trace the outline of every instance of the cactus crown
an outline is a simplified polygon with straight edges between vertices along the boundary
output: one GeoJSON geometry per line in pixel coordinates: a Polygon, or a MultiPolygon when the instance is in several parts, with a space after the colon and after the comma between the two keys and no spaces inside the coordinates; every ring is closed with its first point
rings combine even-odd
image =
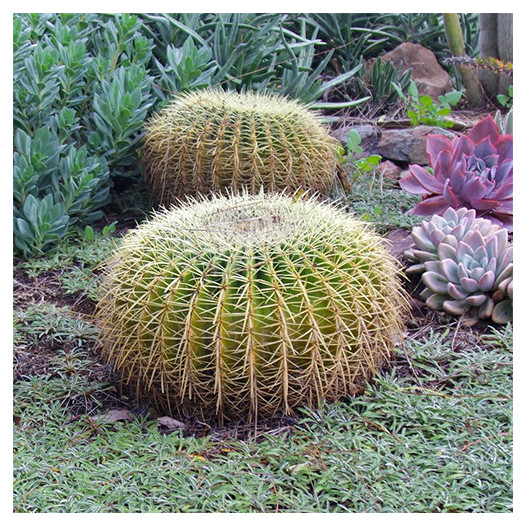
{"type": "Polygon", "coordinates": [[[400,336],[407,300],[399,282],[397,263],[377,235],[342,211],[311,199],[293,199],[282,195],[242,194],[193,201],[161,213],[129,234],[107,265],[98,310],[104,354],[122,374],[122,380],[137,390],[137,394],[151,396],[157,405],[175,415],[197,413],[203,418],[252,420],[282,412],[291,413],[297,405],[318,405],[323,399],[332,400],[358,391],[364,383],[389,356],[396,339],[400,336]]]}
{"type": "Polygon", "coordinates": [[[210,194],[230,190],[236,192],[244,188],[255,194],[262,188],[269,192],[288,190],[295,191],[300,188],[326,194],[333,184],[337,163],[336,158],[337,144],[316,114],[300,103],[275,95],[224,92],[217,89],[210,89],[180,95],[170,104],[147,122],[141,157],[145,178],[157,202],[168,205],[178,198],[210,194]]]}

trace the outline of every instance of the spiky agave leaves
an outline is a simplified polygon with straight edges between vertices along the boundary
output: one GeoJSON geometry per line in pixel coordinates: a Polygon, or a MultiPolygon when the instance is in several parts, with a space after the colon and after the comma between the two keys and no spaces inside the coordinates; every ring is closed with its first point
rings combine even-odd
{"type": "Polygon", "coordinates": [[[214,414],[222,420],[241,419],[251,420],[279,413],[292,413],[296,405],[317,406],[323,399],[332,400],[357,392],[363,384],[389,356],[394,343],[400,336],[407,301],[399,283],[397,262],[390,255],[381,238],[340,209],[309,199],[290,198],[281,194],[251,195],[245,192],[239,195],[216,196],[159,213],[127,236],[106,267],[98,313],[104,354],[122,374],[123,381],[136,389],[138,395],[150,395],[162,409],[179,415],[198,414],[205,419],[214,414]]]}
{"type": "Polygon", "coordinates": [[[165,205],[172,204],[176,198],[211,194],[228,190],[236,192],[244,188],[254,194],[262,188],[269,192],[301,189],[327,194],[333,184],[337,167],[337,141],[333,139],[317,115],[299,103],[276,95],[224,92],[216,88],[177,95],[176,99],[147,122],[141,156],[145,178],[156,201],[165,205]]]}

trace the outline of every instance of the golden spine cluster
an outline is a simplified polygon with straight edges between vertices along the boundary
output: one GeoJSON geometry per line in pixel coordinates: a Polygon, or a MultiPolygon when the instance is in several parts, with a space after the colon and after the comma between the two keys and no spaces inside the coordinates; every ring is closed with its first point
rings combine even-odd
{"type": "Polygon", "coordinates": [[[183,198],[220,192],[246,189],[255,194],[261,189],[270,192],[288,190],[293,192],[300,189],[327,195],[334,182],[337,169],[336,152],[338,144],[316,113],[297,102],[276,95],[224,92],[217,89],[209,89],[178,95],[176,99],[147,122],[141,154],[144,175],[156,203],[167,205],[183,198]]]}
{"type": "Polygon", "coordinates": [[[105,355],[121,373],[122,381],[134,389],[138,397],[149,396],[157,406],[178,417],[190,414],[227,421],[239,419],[252,421],[279,413],[291,414],[298,405],[312,406],[358,392],[390,354],[401,333],[408,302],[399,282],[398,265],[379,236],[343,211],[310,198],[291,198],[281,194],[243,194],[215,196],[157,213],[153,219],[129,233],[106,267],[97,314],[101,328],[101,339],[105,355]]]}

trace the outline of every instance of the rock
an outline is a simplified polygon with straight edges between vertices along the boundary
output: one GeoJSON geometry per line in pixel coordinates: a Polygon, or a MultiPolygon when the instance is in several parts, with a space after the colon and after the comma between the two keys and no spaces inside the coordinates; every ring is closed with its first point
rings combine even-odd
{"type": "Polygon", "coordinates": [[[391,60],[396,66],[400,66],[404,71],[412,67],[411,77],[419,87],[419,95],[427,94],[437,101],[437,97],[453,90],[450,76],[446,70],[441,67],[432,51],[419,44],[406,42],[401,44],[393,50],[385,54],[380,58],[383,60],[391,60]]]}
{"type": "Polygon", "coordinates": [[[441,128],[428,126],[417,126],[412,128],[402,129],[391,129],[383,130],[379,141],[376,148],[379,155],[386,159],[399,162],[413,164],[428,165],[428,160],[426,150],[427,135],[432,134],[436,134],[443,135],[451,139],[456,136],[453,132],[441,128]]]}
{"type": "Polygon", "coordinates": [[[380,129],[376,126],[364,124],[359,124],[353,125],[344,126],[333,131],[332,134],[343,146],[346,146],[350,130],[352,129],[358,132],[362,141],[360,145],[363,150],[363,154],[356,157],[366,157],[376,152],[375,149],[381,134],[380,129]]]}

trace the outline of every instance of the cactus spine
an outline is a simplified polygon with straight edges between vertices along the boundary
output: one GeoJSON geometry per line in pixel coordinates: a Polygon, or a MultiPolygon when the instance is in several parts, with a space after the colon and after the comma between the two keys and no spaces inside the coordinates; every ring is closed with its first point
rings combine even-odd
{"type": "Polygon", "coordinates": [[[301,104],[276,95],[224,92],[216,89],[193,92],[181,95],[147,122],[141,156],[145,177],[155,201],[166,206],[183,197],[205,195],[226,190],[237,192],[243,188],[255,194],[262,188],[267,192],[302,189],[327,194],[334,180],[337,167],[336,154],[338,143],[331,136],[316,114],[301,104]]]}
{"type": "Polygon", "coordinates": [[[290,198],[283,195],[244,194],[216,196],[157,213],[153,219],[129,233],[106,267],[97,314],[101,329],[101,341],[105,355],[122,374],[122,381],[136,389],[137,396],[149,395],[160,408],[178,416],[198,413],[203,419],[215,415],[221,420],[241,419],[250,421],[279,413],[292,413],[297,405],[318,406],[322,400],[333,400],[358,391],[388,357],[400,333],[407,302],[398,280],[398,267],[381,240],[368,227],[337,208],[308,199],[290,198]]]}

